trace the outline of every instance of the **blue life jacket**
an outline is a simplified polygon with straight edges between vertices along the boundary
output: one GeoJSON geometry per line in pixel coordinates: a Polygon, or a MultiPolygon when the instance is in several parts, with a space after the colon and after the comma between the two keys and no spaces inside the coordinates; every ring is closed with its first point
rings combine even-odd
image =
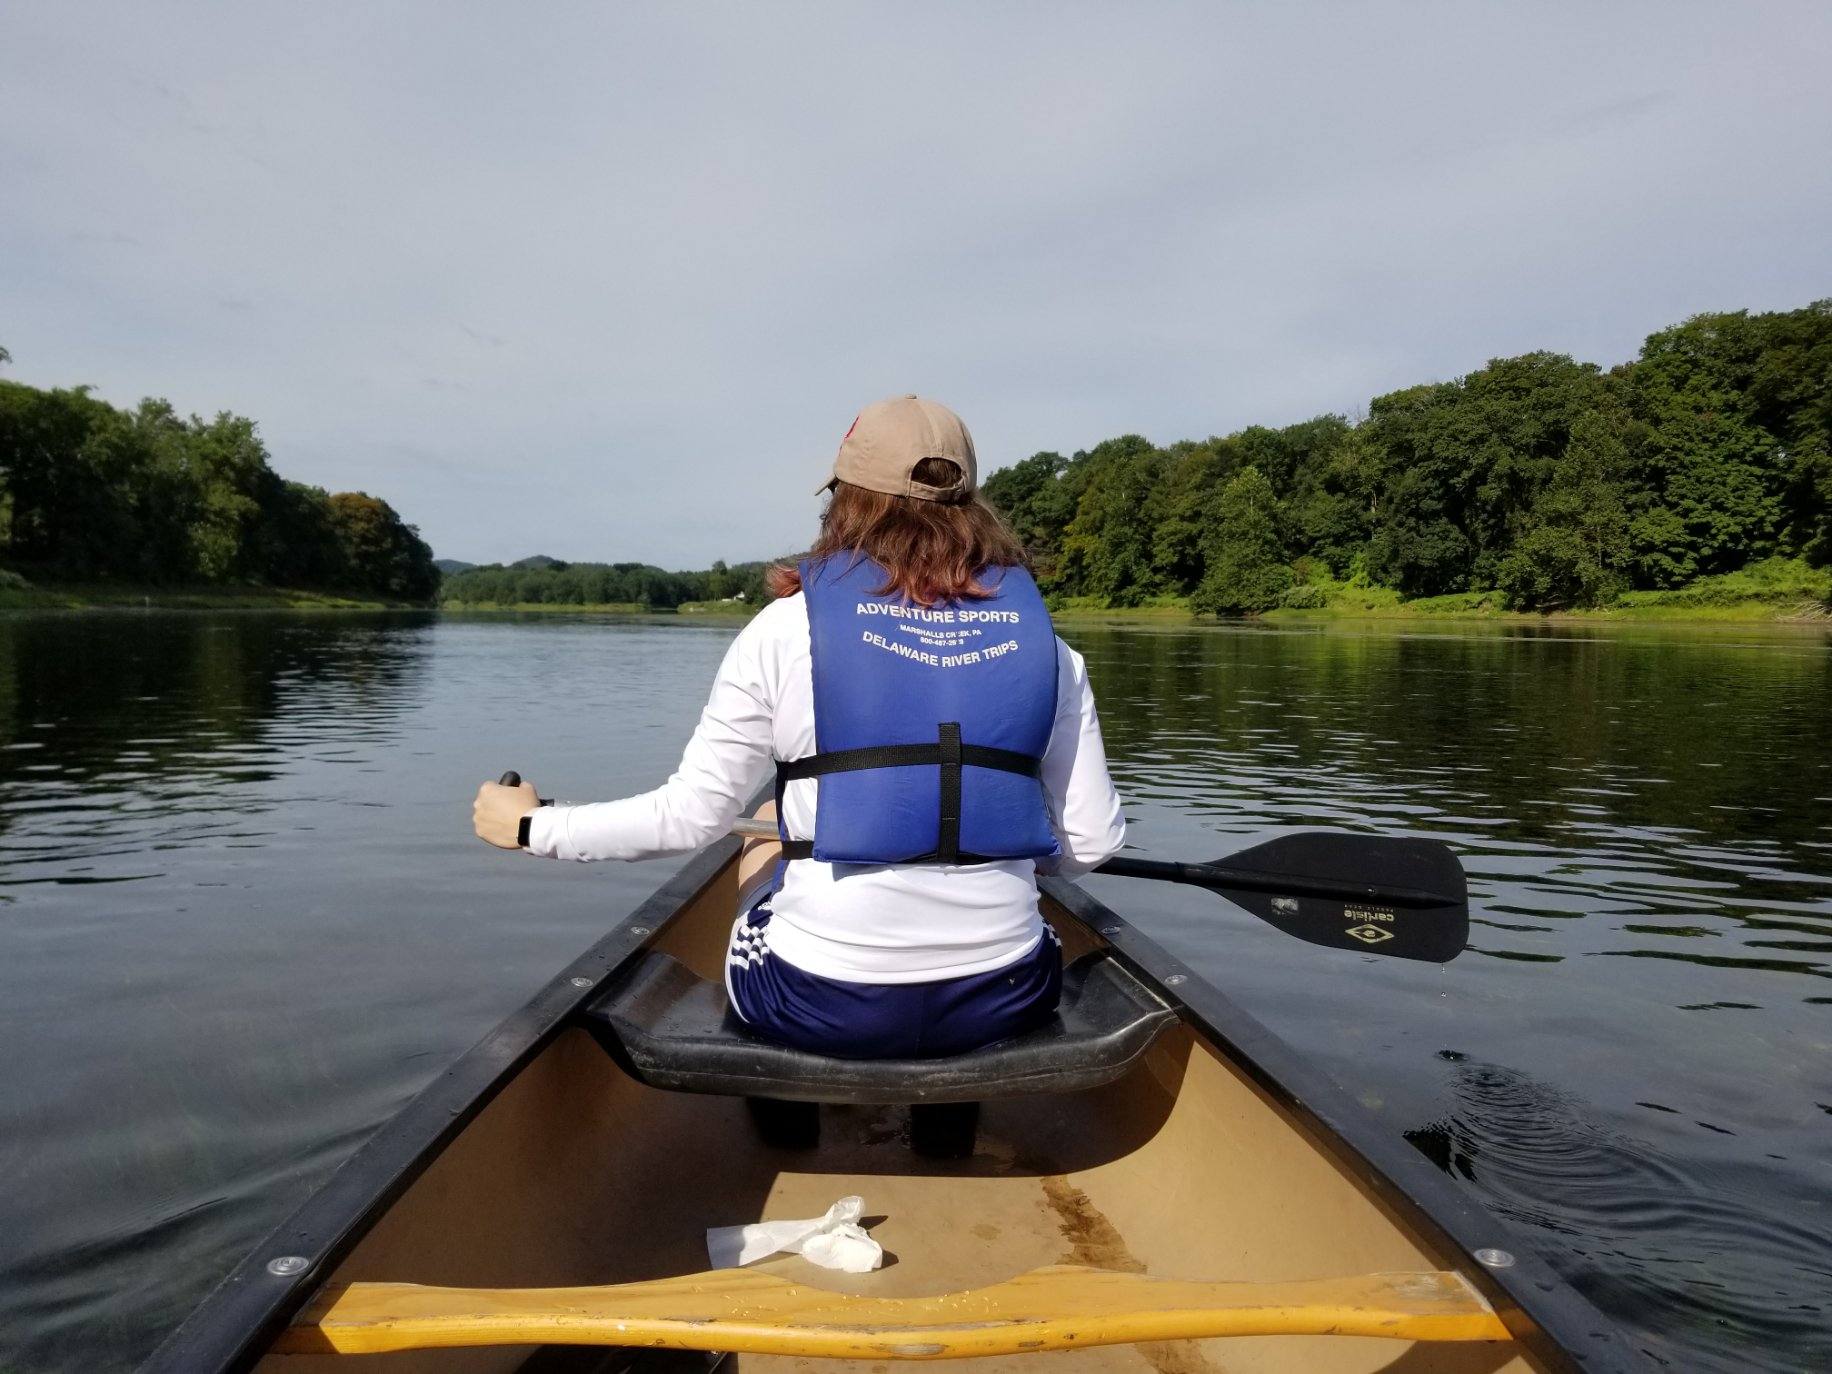
{"type": "Polygon", "coordinates": [[[979,575],[992,597],[923,607],[877,592],[889,579],[884,567],[864,557],[837,556],[801,563],[801,579],[810,624],[816,754],[777,765],[778,816],[788,780],[818,778],[816,834],[810,842],[785,839],[784,856],[842,863],[970,863],[1059,854],[1039,773],[1056,711],[1057,657],[1054,629],[1036,584],[1023,568],[990,567],[979,575]]]}

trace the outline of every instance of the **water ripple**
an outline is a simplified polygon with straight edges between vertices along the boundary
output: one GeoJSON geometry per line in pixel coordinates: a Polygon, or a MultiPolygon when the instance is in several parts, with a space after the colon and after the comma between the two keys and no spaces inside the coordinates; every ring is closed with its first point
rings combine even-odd
{"type": "Polygon", "coordinates": [[[1200,858],[1290,829],[1317,826],[1438,838],[1458,849],[1472,880],[1472,953],[1437,977],[1367,961],[1359,980],[1314,963],[1317,991],[1307,993],[1298,955],[1258,932],[1230,925],[1226,959],[1209,954],[1225,917],[1175,898],[1150,898],[1182,952],[1371,1102],[1416,1097],[1429,1071],[1408,1045],[1447,1021],[1484,1038],[1482,1061],[1459,1054],[1448,1108],[1411,1138],[1543,1246],[1563,1271],[1679,1369],[1832,1368],[1824,1294],[1832,1289],[1832,1248],[1824,1209],[1832,1143],[1808,1119],[1827,1094],[1829,1032],[1814,991],[1832,974],[1832,817],[1824,779],[1832,761],[1832,659],[1825,636],[1735,643],[1678,635],[1523,640],[1510,634],[1168,634],[1076,626],[1070,633],[1098,688],[1119,680],[1121,693],[1102,691],[1103,719],[1138,847],[1200,858]],[[1374,1032],[1390,1040],[1383,1054],[1355,1053],[1374,1032]],[[1632,1133],[1618,1123],[1626,1110],[1650,1123],[1632,1133]]]}

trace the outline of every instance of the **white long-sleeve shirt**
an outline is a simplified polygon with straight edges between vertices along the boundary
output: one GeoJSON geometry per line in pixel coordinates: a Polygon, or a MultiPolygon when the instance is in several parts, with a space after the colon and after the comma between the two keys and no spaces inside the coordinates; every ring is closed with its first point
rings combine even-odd
{"type": "MultiPolygon", "coordinates": [[[[1027,859],[968,865],[839,865],[809,860],[789,863],[767,929],[771,953],[811,973],[854,982],[893,983],[927,981],[990,971],[1023,956],[1042,935],[1034,872],[1041,866],[1071,877],[1091,870],[1122,848],[1125,821],[1108,770],[1094,699],[1082,657],[1057,639],[1057,714],[1040,772],[1062,858],[1040,863],[1027,859]]],[[[778,758],[798,759],[816,752],[809,625],[805,599],[799,594],[770,603],[740,631],[724,658],[698,726],[673,777],[656,790],[614,802],[542,808],[530,823],[530,849],[536,855],[576,860],[641,859],[694,851],[725,834],[778,758]]],[[[815,833],[818,779],[789,782],[782,807],[789,835],[807,838],[815,833]]]]}

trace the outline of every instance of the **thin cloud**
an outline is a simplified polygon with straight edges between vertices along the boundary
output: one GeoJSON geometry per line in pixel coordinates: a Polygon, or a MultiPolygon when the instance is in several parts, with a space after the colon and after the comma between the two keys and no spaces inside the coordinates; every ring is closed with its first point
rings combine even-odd
{"type": "Polygon", "coordinates": [[[457,10],[444,5],[148,7],[121,2],[19,8],[0,53],[0,272],[11,376],[48,385],[90,381],[115,401],[166,394],[182,412],[252,414],[286,476],[386,496],[446,555],[481,561],[531,552],[695,566],[803,545],[817,509],[810,490],[860,403],[907,389],[935,394],[964,412],[990,466],[1135,430],[1164,442],[1364,406],[1371,395],[1537,347],[1611,363],[1632,354],[1644,333],[1702,309],[1790,307],[1828,293],[1822,244],[1832,239],[1832,182],[1803,174],[1832,144],[1832,95],[1818,57],[1832,45],[1832,9],[1816,4],[1624,4],[1605,7],[1061,5],[562,7],[457,10]]]}

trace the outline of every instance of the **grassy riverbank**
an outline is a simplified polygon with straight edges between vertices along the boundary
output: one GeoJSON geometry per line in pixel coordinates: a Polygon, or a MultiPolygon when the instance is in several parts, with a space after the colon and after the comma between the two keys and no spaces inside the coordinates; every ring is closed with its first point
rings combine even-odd
{"type": "MultiPolygon", "coordinates": [[[[1301,584],[1288,591],[1285,604],[1256,617],[1272,623],[1304,623],[1337,620],[1476,619],[1540,624],[1549,620],[1747,623],[1832,623],[1832,569],[1814,569],[1797,560],[1772,559],[1735,573],[1700,579],[1687,586],[1669,590],[1624,592],[1608,605],[1548,612],[1510,611],[1499,591],[1473,591],[1407,600],[1391,589],[1323,578],[1301,584]]],[[[1147,621],[1172,624],[1197,622],[1186,597],[1161,597],[1130,608],[1108,608],[1089,598],[1070,598],[1052,610],[1058,619],[1147,621]]]]}
{"type": "MultiPolygon", "coordinates": [[[[1432,621],[1474,620],[1541,624],[1556,621],[1619,622],[1832,624],[1832,610],[1824,601],[1799,601],[1780,604],[1754,599],[1714,605],[1620,603],[1609,607],[1544,613],[1509,611],[1499,605],[1499,598],[1476,594],[1383,605],[1334,604],[1323,608],[1297,609],[1281,608],[1243,619],[1275,624],[1297,624],[1355,620],[1432,621]]],[[[1130,608],[1105,608],[1071,604],[1051,611],[1058,622],[1100,622],[1178,625],[1215,624],[1215,618],[1199,617],[1184,602],[1173,602],[1130,608]]]]}
{"type": "Polygon", "coordinates": [[[264,587],[160,587],[118,584],[37,584],[0,573],[0,610],[91,609],[124,608],[210,610],[240,609],[320,611],[425,608],[417,603],[384,601],[313,590],[264,587]]]}

